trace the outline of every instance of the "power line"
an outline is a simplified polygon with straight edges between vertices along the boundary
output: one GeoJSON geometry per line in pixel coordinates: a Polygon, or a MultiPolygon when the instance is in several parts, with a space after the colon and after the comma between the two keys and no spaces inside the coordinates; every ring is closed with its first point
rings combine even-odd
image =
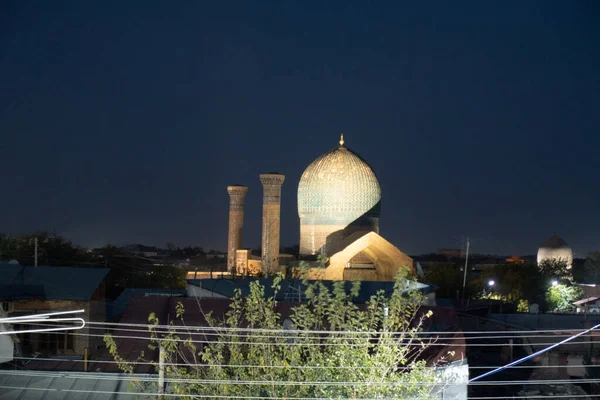
{"type": "MultiPolygon", "coordinates": [[[[233,341],[213,340],[200,340],[184,339],[176,337],[170,337],[134,336],[116,335],[110,334],[111,337],[118,339],[128,339],[143,340],[161,342],[171,342],[205,344],[212,344],[217,343],[224,344],[268,346],[320,346],[325,347],[344,346],[359,347],[367,345],[376,345],[373,341],[378,338],[364,338],[362,343],[353,343],[341,342],[327,343],[315,342],[303,343],[299,341],[302,337],[285,336],[285,331],[282,331],[281,342],[268,341],[262,342],[233,341]]],[[[418,338],[406,338],[401,341],[394,341],[394,344],[410,345],[412,341],[414,346],[423,346],[466,347],[489,347],[490,343],[436,343],[433,338],[420,339],[418,338]]],[[[513,343],[512,346],[517,347],[548,346],[553,344],[545,342],[543,343],[513,343]]],[[[73,332],[69,335],[95,337],[105,337],[105,335],[89,333],[77,333],[73,332]]],[[[580,341],[582,342],[563,343],[561,344],[568,345],[598,344],[598,341],[580,341]]],[[[337,338],[325,337],[321,339],[336,340],[349,340],[342,338],[337,338]]],[[[394,338],[386,335],[384,338],[393,340],[394,338]]],[[[309,340],[317,340],[315,339],[306,339],[309,340]]]]}
{"type": "MultiPolygon", "coordinates": [[[[255,333],[251,330],[240,333],[216,332],[211,332],[212,328],[209,327],[202,332],[194,332],[198,328],[183,326],[187,329],[170,330],[162,328],[149,330],[154,327],[149,324],[148,329],[114,328],[109,328],[88,326],[87,329],[118,331],[127,332],[163,334],[169,334],[173,333],[178,334],[182,333],[194,336],[209,336],[228,337],[251,338],[258,338],[262,339],[271,338],[279,339],[283,337],[287,339],[293,338],[310,339],[318,340],[329,338],[325,335],[348,335],[343,339],[350,340],[358,340],[369,339],[373,336],[381,335],[383,332],[381,332],[364,337],[350,337],[353,335],[362,333],[353,331],[331,331],[335,333],[326,333],[316,336],[306,336],[296,334],[303,331],[292,331],[281,328],[278,335],[255,333]]],[[[471,336],[467,335],[459,336],[459,331],[454,334],[422,331],[408,331],[404,332],[384,332],[390,336],[406,334],[425,336],[425,339],[435,336],[436,339],[459,340],[472,340],[491,339],[495,340],[502,339],[519,339],[542,338],[550,339],[553,338],[568,337],[573,334],[531,335],[501,335],[479,336],[471,336]]],[[[484,331],[479,333],[486,333],[484,331]]]]}
{"type": "MultiPolygon", "coordinates": [[[[399,387],[412,386],[435,386],[436,384],[432,382],[395,381],[391,382],[371,381],[299,381],[277,380],[250,380],[228,379],[182,378],[165,378],[164,383],[198,383],[212,385],[256,385],[295,386],[357,386],[364,385],[385,387],[386,386],[395,386],[399,387]]],[[[21,376],[91,380],[128,381],[132,383],[141,379],[135,375],[123,374],[115,377],[91,372],[84,373],[62,372],[24,372],[20,371],[17,375],[21,376]]],[[[569,379],[555,379],[551,380],[523,380],[489,381],[479,382],[469,384],[472,386],[500,386],[531,385],[545,385],[549,384],[560,385],[573,384],[573,380],[569,379]]],[[[445,386],[463,386],[467,382],[448,382],[440,381],[439,384],[445,386]]],[[[576,383],[600,383],[600,379],[579,379],[576,383]]],[[[144,382],[159,382],[158,378],[154,376],[143,376],[144,382]]],[[[0,375],[15,375],[15,371],[10,371],[0,370],[0,375]]]]}
{"type": "Polygon", "coordinates": [[[533,358],[546,352],[560,345],[566,344],[579,336],[583,335],[596,329],[600,328],[600,324],[598,324],[584,331],[570,337],[552,345],[520,359],[510,363],[505,366],[496,369],[492,371],[490,371],[468,381],[470,383],[486,377],[502,371],[511,367],[519,364],[533,358]]]}
{"type": "MultiPolygon", "coordinates": [[[[369,369],[373,366],[320,366],[298,365],[263,365],[223,364],[197,363],[175,363],[164,362],[165,366],[199,367],[232,368],[262,368],[285,369],[369,369]]],[[[84,362],[99,364],[122,364],[122,363],[134,365],[150,365],[155,366],[159,362],[147,361],[126,361],[120,362],[112,360],[76,359],[33,357],[12,357],[16,360],[41,361],[85,363],[84,362]]],[[[572,364],[564,365],[541,365],[517,366],[511,367],[517,369],[523,369],[558,368],[564,367],[579,368],[600,368],[600,365],[572,364]]],[[[473,366],[469,365],[468,369],[492,369],[502,367],[500,366],[473,366]]],[[[407,370],[412,369],[412,367],[397,367],[398,370],[407,370]]]]}
{"type": "MultiPolygon", "coordinates": [[[[150,324],[119,323],[115,322],[98,322],[90,321],[86,323],[92,325],[115,326],[137,327],[170,328],[178,330],[188,329],[197,330],[234,331],[272,332],[278,333],[282,332],[282,329],[268,328],[236,327],[214,327],[202,325],[186,325],[182,326],[161,324],[154,325],[150,324]]],[[[420,331],[414,332],[420,334],[477,334],[488,333],[507,334],[530,333],[551,333],[562,332],[569,333],[585,331],[587,329],[554,329],[552,330],[508,330],[486,331],[420,331]]],[[[325,334],[334,333],[349,333],[359,335],[366,335],[381,334],[381,331],[350,331],[320,330],[302,330],[296,329],[294,330],[285,330],[285,332],[292,333],[321,333],[325,334]]],[[[392,334],[413,333],[413,331],[396,331],[394,332],[386,332],[392,334]]]]}
{"type": "MultiPolygon", "coordinates": [[[[435,346],[480,347],[489,346],[489,343],[448,343],[444,342],[438,343],[433,340],[459,341],[478,340],[484,339],[488,340],[511,339],[545,338],[549,339],[572,335],[535,335],[513,336],[491,336],[469,337],[458,336],[450,337],[443,334],[427,332],[381,332],[381,331],[370,333],[370,336],[352,337],[352,335],[364,332],[344,331],[323,331],[326,336],[304,336],[300,333],[310,331],[275,329],[280,335],[269,335],[253,334],[254,330],[263,331],[259,329],[249,328],[243,331],[251,333],[217,333],[208,331],[214,329],[204,327],[207,331],[203,332],[192,332],[200,329],[192,327],[183,327],[186,331],[176,330],[172,331],[166,330],[145,330],[122,328],[111,328],[116,331],[139,333],[146,333],[146,336],[121,335],[109,334],[114,338],[181,342],[202,343],[215,343],[215,340],[208,340],[207,336],[242,338],[257,340],[268,339],[279,339],[288,343],[283,343],[271,341],[264,342],[232,341],[219,341],[226,344],[263,345],[303,345],[344,346],[348,345],[355,346],[361,346],[365,343],[347,343],[347,341],[368,341],[376,340],[381,337],[405,341],[416,340],[420,342],[431,341],[427,345],[435,346]],[[194,340],[175,338],[162,338],[154,335],[167,334],[198,336],[205,337],[207,340],[194,340]],[[306,341],[337,340],[343,340],[345,343],[289,343],[292,340],[306,341]],[[417,336],[419,334],[428,336],[417,336]]],[[[545,346],[555,344],[552,342],[527,342],[523,343],[512,343],[511,346],[545,346]]],[[[79,336],[104,337],[104,335],[89,333],[70,333],[79,336]]],[[[598,343],[593,341],[576,341],[572,343],[563,343],[572,345],[598,343]]],[[[85,329],[105,330],[107,328],[88,326],[85,329]]],[[[147,326],[153,329],[153,324],[147,326]]]]}

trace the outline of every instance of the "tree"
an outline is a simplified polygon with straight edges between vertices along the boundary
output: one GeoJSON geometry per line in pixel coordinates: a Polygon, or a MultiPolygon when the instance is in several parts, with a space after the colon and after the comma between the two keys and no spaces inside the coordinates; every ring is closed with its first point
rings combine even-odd
{"type": "Polygon", "coordinates": [[[59,235],[42,231],[24,235],[12,236],[4,234],[0,235],[0,260],[5,260],[16,259],[22,265],[34,265],[35,261],[35,238],[38,242],[37,254],[38,258],[38,265],[79,265],[94,262],[94,256],[86,250],[75,246],[68,240],[59,235]]]}
{"type": "Polygon", "coordinates": [[[600,284],[600,252],[590,252],[583,265],[583,273],[584,283],[593,284],[600,284]]]}
{"type": "MultiPolygon", "coordinates": [[[[282,321],[274,297],[266,298],[263,287],[258,281],[251,283],[250,294],[243,300],[238,289],[222,322],[208,314],[207,320],[211,329],[203,332],[218,336],[201,348],[195,343],[191,334],[173,327],[173,321],[161,321],[152,313],[149,318],[152,341],[151,348],[164,347],[165,375],[172,383],[169,391],[179,396],[200,394],[217,398],[243,396],[262,398],[430,398],[434,386],[440,383],[440,378],[420,357],[428,347],[419,334],[423,321],[431,316],[431,311],[417,318],[422,298],[419,292],[413,288],[403,294],[407,281],[399,274],[392,296],[386,297],[381,292],[373,296],[365,308],[352,304],[352,298],[358,295],[361,282],[354,282],[350,294],[345,291],[344,282],[335,282],[331,291],[321,282],[305,283],[308,302],[292,308],[289,322],[282,321]],[[164,323],[171,327],[165,334],[164,323]]],[[[107,335],[104,341],[123,371],[133,373],[133,365],[122,358],[117,351],[117,345],[111,336],[107,335]]],[[[183,323],[185,312],[183,306],[179,303],[176,317],[183,323]]],[[[140,384],[138,389],[156,392],[157,387],[140,384]]],[[[278,292],[282,276],[273,279],[273,289],[278,292]]]]}
{"type": "Polygon", "coordinates": [[[578,286],[574,286],[563,284],[557,284],[549,288],[546,293],[546,302],[549,311],[556,312],[567,312],[572,311],[575,307],[572,303],[582,298],[583,294],[583,289],[578,286]]]}
{"type": "Polygon", "coordinates": [[[423,266],[424,275],[421,281],[432,284],[438,287],[437,294],[438,297],[449,298],[456,298],[458,293],[462,290],[462,284],[463,274],[461,270],[461,267],[453,262],[429,262],[423,266]]]}
{"type": "Polygon", "coordinates": [[[164,262],[157,264],[153,264],[149,263],[148,259],[130,255],[122,254],[117,248],[104,248],[104,265],[111,269],[107,277],[107,285],[106,294],[108,298],[115,298],[121,293],[124,288],[156,288],[174,290],[181,289],[185,289],[187,271],[174,265],[164,262]]]}
{"type": "Polygon", "coordinates": [[[538,264],[538,268],[539,268],[543,277],[548,280],[568,281],[571,282],[572,278],[570,268],[570,266],[567,259],[546,259],[538,264]]]}
{"type": "Polygon", "coordinates": [[[495,265],[483,268],[479,276],[470,283],[471,293],[477,293],[479,298],[493,298],[511,304],[517,309],[520,303],[523,311],[525,302],[529,304],[538,303],[542,310],[546,310],[547,291],[554,281],[570,286],[573,282],[566,260],[545,260],[539,264],[533,263],[515,264],[511,263],[495,265]],[[493,279],[494,285],[491,289],[487,283],[493,279]]]}
{"type": "Polygon", "coordinates": [[[522,299],[530,303],[539,303],[543,298],[547,286],[540,270],[535,263],[516,264],[508,263],[484,267],[478,277],[470,283],[472,293],[478,293],[480,297],[485,293],[486,298],[490,297],[501,300],[508,303],[515,303],[515,308],[522,299]],[[493,279],[495,285],[491,289],[487,283],[493,279]]]}

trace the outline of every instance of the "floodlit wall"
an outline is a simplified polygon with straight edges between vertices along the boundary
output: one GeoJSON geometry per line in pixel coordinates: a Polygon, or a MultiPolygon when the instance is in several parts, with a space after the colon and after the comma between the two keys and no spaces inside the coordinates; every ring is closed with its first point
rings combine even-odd
{"type": "Polygon", "coordinates": [[[543,260],[565,261],[570,269],[572,266],[573,258],[573,254],[571,248],[539,248],[537,256],[537,263],[540,264],[543,260]]]}
{"type": "MultiPolygon", "coordinates": [[[[390,243],[374,232],[370,232],[351,243],[341,251],[333,255],[329,261],[329,266],[322,271],[322,279],[333,280],[344,280],[348,264],[355,255],[362,251],[374,262],[375,269],[358,269],[351,272],[353,279],[371,281],[394,281],[397,274],[401,269],[405,269],[409,272],[414,272],[412,259],[390,243]]],[[[310,279],[318,279],[316,276],[310,279]]]]}
{"type": "MultiPolygon", "coordinates": [[[[13,360],[14,348],[14,344],[13,340],[11,336],[3,333],[0,337],[0,363],[8,362],[13,360]]],[[[0,324],[0,331],[4,332],[7,331],[12,330],[11,327],[4,324],[0,324]]],[[[6,317],[6,314],[0,309],[0,318],[6,317]]]]}

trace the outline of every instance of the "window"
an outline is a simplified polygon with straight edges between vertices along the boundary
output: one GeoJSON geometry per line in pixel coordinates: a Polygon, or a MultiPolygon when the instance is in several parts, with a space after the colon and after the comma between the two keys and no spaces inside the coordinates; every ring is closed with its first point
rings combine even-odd
{"type": "Polygon", "coordinates": [[[74,336],[72,333],[66,332],[65,331],[66,341],[66,349],[71,350],[75,349],[74,348],[74,336]]]}
{"type": "Polygon", "coordinates": [[[57,336],[57,349],[58,351],[65,350],[73,350],[74,348],[74,335],[68,332],[58,332],[56,336],[57,336]]]}
{"type": "Polygon", "coordinates": [[[41,333],[39,336],[39,350],[45,350],[51,354],[63,352],[67,350],[74,350],[74,336],[70,332],[64,331],[60,331],[56,332],[41,333]]]}
{"type": "Polygon", "coordinates": [[[39,336],[39,348],[43,350],[46,350],[50,348],[50,335],[47,333],[41,333],[39,336]]]}

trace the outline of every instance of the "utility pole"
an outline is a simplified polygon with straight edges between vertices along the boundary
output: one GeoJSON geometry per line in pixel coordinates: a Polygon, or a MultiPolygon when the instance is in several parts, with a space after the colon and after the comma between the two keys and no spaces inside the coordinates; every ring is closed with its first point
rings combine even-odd
{"type": "Polygon", "coordinates": [[[158,386],[158,390],[159,400],[164,400],[164,391],[165,377],[164,372],[165,366],[164,368],[165,356],[165,350],[161,342],[159,345],[159,369],[158,386]]]}
{"type": "Polygon", "coordinates": [[[38,239],[36,236],[34,239],[34,266],[38,267],[38,239]]]}
{"type": "Polygon", "coordinates": [[[469,248],[470,244],[470,240],[467,236],[466,243],[466,254],[465,261],[463,278],[462,293],[461,306],[464,302],[464,299],[466,283],[467,272],[468,264],[469,248]]]}

